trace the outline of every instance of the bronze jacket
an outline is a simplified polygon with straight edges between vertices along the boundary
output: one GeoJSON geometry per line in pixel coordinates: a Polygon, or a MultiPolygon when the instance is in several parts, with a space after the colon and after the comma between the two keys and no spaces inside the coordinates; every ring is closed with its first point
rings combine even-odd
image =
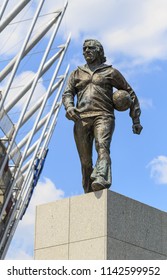
{"type": "Polygon", "coordinates": [[[130,116],[134,119],[138,119],[141,113],[139,103],[136,94],[119,71],[111,66],[104,64],[100,66],[93,72],[89,69],[87,65],[80,66],[72,72],[68,80],[66,88],[63,94],[63,103],[66,109],[75,106],[74,98],[77,96],[77,101],[76,108],[77,108],[81,118],[96,116],[101,115],[108,115],[114,117],[114,108],[112,98],[113,88],[126,90],[130,95],[133,101],[133,103],[130,109],[130,116]]]}

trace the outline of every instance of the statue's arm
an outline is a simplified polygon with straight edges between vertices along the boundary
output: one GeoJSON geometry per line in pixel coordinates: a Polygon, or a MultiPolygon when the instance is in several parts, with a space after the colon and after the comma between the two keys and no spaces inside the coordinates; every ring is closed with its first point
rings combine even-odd
{"type": "Polygon", "coordinates": [[[75,71],[73,71],[70,75],[68,79],[66,87],[64,92],[62,96],[63,105],[64,105],[66,112],[66,117],[70,120],[76,121],[77,120],[80,118],[76,108],[75,107],[74,102],[74,98],[76,94],[75,83],[75,71]]]}
{"type": "Polygon", "coordinates": [[[140,123],[140,119],[141,111],[139,102],[137,97],[134,91],[123,76],[118,70],[114,69],[113,70],[114,74],[113,75],[113,86],[118,89],[122,89],[127,91],[130,95],[133,102],[132,103],[129,114],[132,119],[133,124],[132,128],[134,133],[139,134],[140,134],[141,131],[143,127],[142,127],[140,123]]]}
{"type": "Polygon", "coordinates": [[[70,107],[74,107],[74,101],[75,91],[75,87],[74,72],[72,72],[69,77],[67,83],[66,87],[62,96],[63,104],[66,110],[70,107]]]}

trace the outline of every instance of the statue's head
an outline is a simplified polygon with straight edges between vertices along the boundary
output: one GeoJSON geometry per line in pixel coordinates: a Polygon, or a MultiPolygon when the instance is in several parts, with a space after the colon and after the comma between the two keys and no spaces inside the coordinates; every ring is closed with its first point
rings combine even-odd
{"type": "Polygon", "coordinates": [[[94,55],[98,56],[98,58],[100,61],[100,63],[104,63],[106,60],[106,58],[104,54],[104,50],[103,47],[99,41],[94,39],[87,39],[84,41],[83,48],[83,54],[86,60],[87,60],[86,56],[86,52],[89,48],[89,50],[94,52],[94,55]]]}

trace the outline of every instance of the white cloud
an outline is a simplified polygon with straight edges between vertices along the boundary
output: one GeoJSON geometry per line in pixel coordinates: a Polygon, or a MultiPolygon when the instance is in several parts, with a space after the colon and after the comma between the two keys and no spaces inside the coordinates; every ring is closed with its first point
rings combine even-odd
{"type": "MultiPolygon", "coordinates": [[[[9,24],[6,28],[2,31],[3,39],[1,43],[0,54],[4,59],[10,57],[12,57],[18,53],[26,37],[27,33],[29,30],[38,5],[39,5],[39,0],[34,0],[29,2],[15,18],[9,24]]],[[[50,20],[54,18],[55,16],[54,12],[59,9],[63,7],[64,3],[64,1],[57,1],[55,2],[46,0],[44,3],[40,13],[33,30],[32,33],[31,38],[42,30],[50,20]]],[[[18,5],[18,0],[13,0],[8,2],[8,4],[4,15],[2,19],[3,21],[13,9],[14,7],[18,5]]],[[[0,0],[0,5],[2,5],[3,0],[0,0]]],[[[49,31],[46,35],[47,37],[48,35],[49,31]]]]}
{"type": "MultiPolygon", "coordinates": [[[[66,33],[71,31],[74,42],[79,46],[85,37],[95,37],[102,42],[108,55],[112,57],[118,54],[122,54],[131,58],[131,62],[139,64],[157,59],[167,59],[167,38],[166,34],[167,26],[167,19],[166,15],[167,5],[167,0],[118,0],[97,0],[86,0],[82,1],[74,0],[70,0],[63,21],[63,29],[62,36],[66,33]]],[[[55,5],[55,1],[45,1],[42,13],[48,13],[64,6],[64,0],[58,0],[55,5]]],[[[13,50],[18,38],[22,38],[25,32],[22,32],[28,24],[25,22],[12,33],[13,38],[11,38],[10,47],[11,49],[13,43],[13,50]]],[[[48,18],[44,17],[40,19],[41,24],[48,18]]],[[[32,16],[32,6],[28,13],[32,16]]],[[[38,3],[37,0],[34,2],[38,3]]]]}
{"type": "MultiPolygon", "coordinates": [[[[32,79],[35,75],[35,73],[31,71],[26,71],[16,76],[13,82],[9,92],[6,99],[5,104],[9,103],[7,102],[12,102],[15,98],[28,82],[32,80],[32,79]]],[[[46,91],[46,90],[42,82],[44,80],[41,78],[38,83],[34,92],[29,106],[30,106],[36,102],[42,96],[43,96],[46,91]]],[[[29,91],[27,91],[25,95],[20,99],[18,103],[16,103],[15,108],[16,109],[22,109],[29,95],[29,91]]],[[[3,91],[7,85],[8,79],[4,79],[6,80],[1,84],[1,90],[3,91]]],[[[3,92],[2,93],[3,95],[3,92]]]]}
{"type": "MultiPolygon", "coordinates": [[[[26,18],[31,18],[34,13],[31,3],[30,3],[25,6],[25,7],[13,20],[6,28],[2,31],[1,36],[3,36],[3,39],[1,43],[0,54],[4,56],[4,57],[8,57],[8,55],[13,55],[17,53],[20,49],[20,47],[22,44],[26,34],[30,26],[29,22],[28,21],[28,25],[26,21],[22,23],[19,23],[19,21],[20,21],[26,18]],[[13,24],[14,22],[18,22],[18,23],[17,24],[13,24]]],[[[4,17],[3,15],[2,20],[3,21],[13,9],[15,7],[19,4],[17,0],[11,0],[13,1],[9,1],[5,11],[4,17]]],[[[0,0],[0,5],[2,5],[3,1],[4,0],[0,0]]]]}
{"type": "Polygon", "coordinates": [[[167,156],[161,156],[163,155],[159,156],[158,156],[151,161],[148,165],[151,171],[151,178],[158,184],[167,184],[167,156]]]}
{"type": "Polygon", "coordinates": [[[6,258],[9,259],[33,259],[34,234],[35,212],[35,210],[36,205],[37,205],[55,201],[56,200],[63,198],[64,194],[64,193],[61,189],[57,189],[54,184],[50,179],[44,177],[44,181],[40,181],[36,187],[29,206],[26,213],[23,217],[22,221],[20,221],[10,247],[6,258]]]}
{"type": "Polygon", "coordinates": [[[139,102],[140,101],[141,108],[144,109],[148,109],[153,107],[153,103],[152,99],[148,98],[140,98],[139,102]]]}
{"type": "Polygon", "coordinates": [[[140,64],[145,61],[149,61],[156,59],[167,58],[167,35],[166,37],[167,21],[166,13],[167,7],[167,0],[135,0],[137,1],[129,0],[122,0],[118,1],[114,0],[110,1],[99,0],[97,5],[97,0],[85,0],[84,3],[76,0],[70,0],[67,12],[67,26],[72,32],[74,38],[81,38],[80,33],[83,37],[90,36],[96,37],[101,40],[109,54],[123,54],[132,58],[140,64]]]}
{"type": "Polygon", "coordinates": [[[66,19],[64,24],[65,28],[71,31],[74,39],[75,39],[77,44],[86,37],[95,37],[101,41],[105,47],[107,53],[115,55],[116,54],[123,54],[132,58],[138,63],[142,63],[146,61],[150,61],[156,59],[167,58],[167,35],[166,37],[167,21],[166,13],[167,7],[167,1],[165,0],[119,0],[97,0],[86,0],[82,1],[74,0],[69,0],[69,3],[65,17],[66,19]]]}

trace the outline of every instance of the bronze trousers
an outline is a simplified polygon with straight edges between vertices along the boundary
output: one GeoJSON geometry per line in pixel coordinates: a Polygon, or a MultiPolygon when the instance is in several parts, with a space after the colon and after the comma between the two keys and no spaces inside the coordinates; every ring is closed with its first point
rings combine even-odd
{"type": "Polygon", "coordinates": [[[112,180],[111,169],[110,146],[111,141],[113,132],[115,127],[115,118],[108,116],[96,116],[82,119],[75,122],[74,129],[74,136],[77,148],[81,163],[82,175],[82,182],[85,193],[93,191],[91,185],[94,180],[104,186],[104,188],[109,188],[111,184],[112,180]],[[95,165],[93,169],[93,161],[92,156],[94,139],[95,141],[95,146],[97,153],[97,160],[95,165]]]}

